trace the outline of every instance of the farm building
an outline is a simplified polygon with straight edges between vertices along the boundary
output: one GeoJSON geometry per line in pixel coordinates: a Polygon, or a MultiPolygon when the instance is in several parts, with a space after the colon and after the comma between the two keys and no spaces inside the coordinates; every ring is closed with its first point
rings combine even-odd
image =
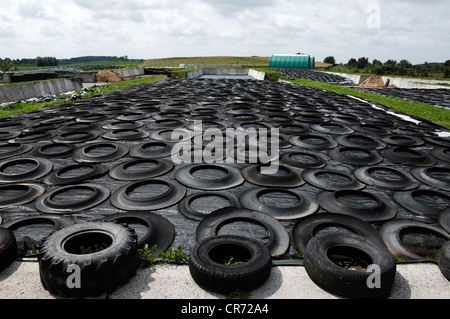
{"type": "Polygon", "coordinates": [[[273,54],[271,57],[269,67],[274,68],[284,68],[305,69],[314,69],[315,63],[315,59],[313,56],[300,54],[273,54]]]}

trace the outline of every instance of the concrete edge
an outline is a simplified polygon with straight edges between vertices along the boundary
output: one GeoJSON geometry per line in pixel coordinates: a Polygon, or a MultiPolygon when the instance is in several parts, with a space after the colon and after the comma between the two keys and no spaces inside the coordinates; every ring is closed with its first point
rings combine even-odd
{"type": "Polygon", "coordinates": [[[14,102],[29,99],[35,97],[41,97],[50,94],[55,95],[77,90],[82,89],[82,82],[72,79],[59,79],[61,80],[56,80],[23,84],[12,85],[4,86],[0,86],[0,103],[9,102],[14,102]]]}
{"type": "MultiPolygon", "coordinates": [[[[434,80],[411,78],[407,78],[386,76],[382,76],[383,83],[386,83],[389,79],[389,85],[393,85],[399,88],[414,88],[437,89],[450,89],[450,87],[437,85],[435,84],[441,83],[445,83],[450,85],[450,81],[440,80],[434,80]]],[[[321,71],[320,72],[337,75],[344,77],[352,81],[358,85],[365,81],[369,76],[365,75],[348,74],[342,73],[321,71]]]]}

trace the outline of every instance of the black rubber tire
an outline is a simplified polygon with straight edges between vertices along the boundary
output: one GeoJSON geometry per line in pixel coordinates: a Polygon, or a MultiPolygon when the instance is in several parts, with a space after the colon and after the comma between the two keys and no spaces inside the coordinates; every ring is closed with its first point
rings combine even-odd
{"type": "Polygon", "coordinates": [[[380,227],[379,232],[385,242],[386,246],[394,257],[399,257],[408,261],[415,260],[425,261],[426,259],[407,248],[401,238],[401,235],[407,232],[406,229],[420,230],[422,232],[426,231],[430,233],[433,233],[439,237],[445,238],[446,240],[450,240],[450,235],[446,231],[439,227],[417,221],[409,220],[402,220],[393,220],[385,223],[380,227]]]}
{"type": "Polygon", "coordinates": [[[19,155],[26,153],[32,149],[33,149],[33,146],[31,145],[15,143],[0,143],[0,160],[19,155]],[[7,149],[4,152],[3,149],[7,149]],[[10,149],[14,147],[14,149],[10,149]]]}
{"type": "Polygon", "coordinates": [[[135,273],[139,265],[137,249],[138,240],[135,231],[126,225],[108,222],[87,222],[70,226],[55,232],[44,240],[38,247],[39,270],[41,282],[45,289],[55,295],[78,298],[93,297],[112,292],[121,285],[126,283],[135,273]],[[66,267],[77,264],[80,268],[80,288],[68,288],[67,281],[71,273],[66,267]],[[84,245],[103,244],[106,240],[110,245],[106,248],[97,252],[85,254],[80,254],[76,249],[84,245]]]}
{"type": "Polygon", "coordinates": [[[450,235],[450,208],[447,208],[440,213],[438,217],[438,221],[441,227],[444,228],[450,235]]]}
{"type": "Polygon", "coordinates": [[[182,167],[177,170],[174,175],[175,179],[180,183],[188,187],[196,189],[205,190],[222,190],[231,188],[236,187],[244,183],[244,179],[241,175],[239,169],[227,166],[214,164],[190,164],[190,165],[182,167]],[[202,170],[203,169],[213,169],[227,173],[224,177],[219,177],[212,179],[195,177],[193,173],[198,170],[202,170]]]}
{"type": "Polygon", "coordinates": [[[281,156],[281,161],[291,166],[299,167],[304,169],[321,168],[325,167],[327,164],[326,159],[322,158],[317,152],[306,152],[308,151],[298,151],[286,153],[281,156]],[[295,157],[299,157],[303,155],[303,160],[296,160],[295,157]]]}
{"type": "Polygon", "coordinates": [[[369,150],[375,150],[384,148],[386,145],[376,138],[368,135],[357,133],[352,134],[336,136],[336,142],[340,145],[347,147],[357,148],[361,148],[369,150]]]}
{"type": "Polygon", "coordinates": [[[383,161],[383,159],[376,150],[369,150],[360,148],[348,147],[337,147],[329,151],[329,156],[338,161],[342,163],[346,163],[357,166],[375,165],[383,161]],[[363,153],[367,156],[361,157],[362,156],[352,155],[346,154],[346,152],[354,152],[363,153]]]}
{"type": "Polygon", "coordinates": [[[381,222],[392,219],[397,215],[397,209],[390,201],[368,191],[354,190],[341,190],[332,192],[326,191],[318,194],[317,199],[320,206],[325,210],[331,213],[337,213],[344,214],[356,217],[368,222],[381,222]],[[361,198],[364,198],[377,203],[371,207],[363,207],[361,198]],[[345,197],[347,196],[355,196],[354,202],[350,203],[345,203],[340,200],[341,197],[345,197]]]}
{"type": "Polygon", "coordinates": [[[66,132],[62,133],[56,136],[51,140],[55,143],[60,144],[58,143],[75,144],[82,143],[93,140],[98,138],[99,134],[95,132],[83,131],[77,131],[73,132],[66,132]]]}
{"type": "Polygon", "coordinates": [[[302,177],[304,181],[313,186],[317,188],[327,190],[334,191],[347,189],[348,190],[359,190],[365,188],[366,185],[361,182],[355,178],[352,174],[348,172],[331,169],[307,169],[302,172],[302,177]]]}
{"type": "Polygon", "coordinates": [[[311,239],[306,247],[304,262],[305,269],[309,277],[321,288],[331,293],[348,298],[375,298],[385,296],[391,289],[395,280],[396,268],[396,264],[394,258],[386,247],[363,236],[352,234],[329,233],[322,235],[317,235],[311,239]],[[332,251],[340,255],[357,259],[360,258],[369,265],[375,264],[380,267],[380,288],[369,288],[367,284],[369,277],[373,273],[368,271],[358,271],[347,269],[336,264],[330,259],[332,251]]]}
{"type": "Polygon", "coordinates": [[[416,180],[409,174],[401,170],[390,167],[379,165],[372,165],[368,166],[362,167],[354,171],[354,176],[360,181],[370,186],[380,187],[380,188],[388,190],[402,190],[402,191],[414,189],[419,186],[419,182],[416,180]],[[392,176],[396,176],[398,178],[392,178],[392,176]]]}
{"type": "Polygon", "coordinates": [[[131,211],[133,212],[120,213],[111,215],[104,218],[100,221],[105,221],[109,222],[114,221],[121,223],[131,224],[133,222],[146,226],[148,228],[147,233],[138,240],[138,248],[143,248],[146,243],[150,247],[156,246],[155,253],[158,254],[165,251],[170,247],[175,235],[175,226],[166,218],[155,213],[147,211],[131,211]]]}
{"type": "Polygon", "coordinates": [[[438,266],[443,275],[450,281],[450,241],[448,241],[440,248],[439,253],[438,266]]]}
{"type": "Polygon", "coordinates": [[[56,188],[39,197],[35,203],[35,208],[41,212],[53,214],[69,214],[90,209],[100,204],[108,199],[110,195],[110,189],[107,187],[99,184],[89,183],[82,184],[67,185],[56,188]],[[54,201],[55,196],[71,190],[89,190],[93,194],[89,197],[77,198],[77,201],[54,201]]]}
{"type": "MultiPolygon", "coordinates": [[[[213,192],[203,191],[201,192],[192,194],[183,198],[178,205],[178,211],[185,217],[197,221],[201,221],[204,217],[208,215],[208,213],[204,213],[196,210],[190,207],[190,204],[196,199],[203,197],[219,197],[225,200],[230,204],[224,207],[233,207],[240,208],[241,206],[239,200],[229,194],[222,193],[218,192],[213,192]]],[[[209,207],[205,207],[211,212],[216,209],[210,209],[215,205],[210,205],[209,207]]]]}
{"type": "Polygon", "coordinates": [[[128,154],[129,150],[128,146],[124,144],[104,142],[100,142],[96,143],[92,143],[84,145],[73,151],[72,156],[73,160],[80,163],[102,163],[114,161],[128,154]],[[110,147],[114,149],[114,150],[106,154],[96,155],[90,155],[90,150],[102,148],[103,147],[110,147]]]}
{"type": "Polygon", "coordinates": [[[406,165],[423,166],[431,166],[436,165],[437,161],[434,157],[423,151],[405,147],[390,147],[380,151],[381,154],[386,160],[396,164],[406,165]]]}
{"type": "Polygon", "coordinates": [[[439,190],[435,188],[429,189],[419,189],[414,190],[410,191],[398,191],[393,193],[393,197],[396,202],[403,207],[416,214],[421,215],[427,216],[434,219],[438,219],[439,214],[443,211],[448,208],[448,206],[443,208],[442,206],[438,205],[439,201],[446,202],[450,202],[450,196],[447,192],[439,190]],[[430,201],[426,202],[426,203],[416,199],[421,196],[426,196],[435,198],[434,202],[430,201]]]}
{"type": "Polygon", "coordinates": [[[186,187],[171,178],[165,177],[158,177],[156,178],[146,179],[130,183],[121,187],[112,194],[110,202],[114,206],[120,209],[129,211],[142,210],[157,210],[177,204],[182,199],[183,199],[186,193],[186,187]],[[159,195],[144,197],[138,197],[130,196],[130,192],[134,189],[140,186],[144,186],[146,185],[160,185],[167,186],[168,190],[159,195]]]}
{"type": "Polygon", "coordinates": [[[291,136],[289,139],[289,143],[302,149],[315,150],[325,150],[332,149],[338,145],[338,144],[334,139],[327,135],[321,134],[306,134],[299,136],[291,136]]]}
{"type": "MultiPolygon", "coordinates": [[[[315,199],[304,192],[295,189],[275,188],[258,188],[260,187],[250,189],[241,194],[240,199],[239,199],[243,207],[253,211],[259,211],[270,215],[279,220],[292,220],[304,217],[313,214],[318,210],[319,206],[315,199]],[[260,200],[260,196],[270,193],[282,193],[298,198],[299,203],[293,206],[285,207],[279,207],[276,205],[265,204],[260,200]]],[[[281,201],[284,200],[282,196],[276,198],[281,201]]]]}
{"type": "MultiPolygon", "coordinates": [[[[265,245],[269,250],[273,257],[280,256],[286,253],[290,244],[289,239],[289,235],[284,225],[272,216],[271,215],[256,211],[252,211],[242,208],[230,207],[226,207],[212,212],[201,221],[197,227],[196,232],[196,238],[198,242],[207,238],[219,236],[218,233],[221,227],[225,226],[226,224],[238,221],[244,221],[254,223],[262,226],[266,229],[269,236],[269,240],[265,245]]],[[[253,234],[249,234],[250,237],[253,234]]]]}
{"type": "Polygon", "coordinates": [[[343,214],[327,213],[319,213],[299,219],[294,225],[291,235],[294,247],[299,254],[304,254],[308,243],[316,234],[321,229],[331,227],[337,227],[365,237],[384,245],[384,241],[376,229],[369,223],[359,218],[343,214]]]}
{"type": "Polygon", "coordinates": [[[175,167],[174,163],[168,160],[156,159],[133,159],[133,160],[122,163],[113,167],[109,172],[109,176],[114,179],[118,180],[127,181],[134,181],[156,177],[164,174],[170,171],[175,167]],[[133,170],[128,168],[142,164],[150,164],[155,164],[155,167],[147,167],[133,170]]]}
{"type": "Polygon", "coordinates": [[[38,157],[50,159],[59,158],[63,158],[71,156],[76,147],[74,144],[52,143],[50,144],[46,144],[37,148],[33,151],[33,156],[38,157]],[[63,149],[56,152],[48,152],[48,150],[53,148],[54,149],[63,149]]]}
{"type": "Polygon", "coordinates": [[[268,165],[264,164],[258,164],[254,165],[248,166],[241,169],[241,174],[245,180],[246,180],[250,183],[260,186],[267,187],[292,188],[298,187],[305,184],[300,171],[296,169],[289,167],[285,165],[279,165],[278,168],[286,172],[286,175],[270,174],[263,174],[261,169],[269,167],[268,165]]]}
{"type": "Polygon", "coordinates": [[[418,167],[411,170],[411,174],[418,180],[423,183],[432,187],[435,187],[446,191],[450,191],[450,167],[442,167],[434,166],[432,167],[418,167]]]}
{"type": "Polygon", "coordinates": [[[40,196],[46,191],[45,187],[39,184],[29,183],[15,183],[11,184],[0,185],[0,195],[3,191],[5,193],[10,190],[18,190],[23,191],[23,193],[13,197],[8,197],[3,198],[0,196],[0,208],[19,205],[28,203],[34,200],[40,196]]]}
{"type": "Polygon", "coordinates": [[[249,292],[257,288],[267,281],[270,275],[272,266],[270,251],[263,244],[252,238],[231,235],[229,236],[218,236],[208,238],[197,243],[194,247],[189,259],[189,269],[192,277],[199,286],[206,290],[226,294],[237,290],[249,292]],[[225,263],[230,256],[237,257],[237,261],[244,256],[247,260],[241,264],[235,265],[225,265],[225,263]],[[224,262],[219,262],[223,259],[224,262]]]}
{"type": "Polygon", "coordinates": [[[47,159],[34,157],[29,157],[25,158],[15,158],[4,161],[0,163],[0,183],[4,184],[13,183],[17,183],[29,181],[36,181],[47,174],[51,171],[53,167],[53,163],[47,159]],[[4,173],[4,168],[11,166],[18,166],[30,163],[34,165],[33,169],[29,170],[23,170],[23,168],[20,172],[12,173],[4,173]]]}
{"type": "MultiPolygon", "coordinates": [[[[12,231],[14,231],[22,227],[30,225],[44,224],[48,224],[53,226],[52,232],[57,231],[62,228],[73,225],[75,222],[70,218],[62,216],[52,215],[36,215],[34,216],[27,216],[10,220],[3,224],[2,227],[7,228],[12,231]]],[[[26,240],[16,236],[17,250],[17,254],[20,255],[27,249],[33,246],[37,246],[38,243],[42,241],[42,238],[34,239],[29,238],[26,240]]],[[[35,257],[34,254],[27,254],[27,257],[35,257]]]]}
{"type": "Polygon", "coordinates": [[[107,166],[99,164],[80,163],[82,164],[77,164],[69,165],[53,171],[44,177],[43,182],[48,185],[68,185],[74,183],[78,183],[87,180],[98,178],[106,174],[109,170],[107,166]],[[84,168],[89,168],[90,170],[88,172],[71,175],[69,174],[67,178],[64,174],[70,171],[81,170],[84,168]]]}
{"type": "Polygon", "coordinates": [[[17,252],[17,248],[16,239],[13,231],[3,227],[0,227],[0,272],[12,263],[16,257],[17,252]]]}
{"type": "Polygon", "coordinates": [[[425,143],[420,137],[408,135],[406,134],[391,134],[381,138],[381,141],[389,145],[407,147],[414,147],[423,145],[425,143]]]}
{"type": "Polygon", "coordinates": [[[147,143],[136,145],[130,149],[130,156],[139,158],[148,159],[157,159],[167,157],[172,155],[172,149],[174,144],[171,144],[163,142],[145,142],[147,143]],[[147,149],[153,147],[158,148],[152,151],[147,149]],[[162,148],[163,149],[159,149],[159,147],[162,148]]]}

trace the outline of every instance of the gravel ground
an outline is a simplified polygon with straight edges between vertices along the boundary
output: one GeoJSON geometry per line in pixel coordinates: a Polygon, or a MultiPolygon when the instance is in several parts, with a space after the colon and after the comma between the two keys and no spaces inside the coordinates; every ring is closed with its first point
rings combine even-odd
{"type": "MultiPolygon", "coordinates": [[[[139,269],[136,274],[128,283],[109,295],[104,295],[98,298],[100,299],[224,299],[228,296],[206,291],[195,284],[189,272],[188,266],[181,266],[168,264],[150,268],[139,269]]],[[[386,299],[450,299],[450,283],[442,274],[437,265],[430,263],[397,264],[397,273],[393,287],[386,299]]],[[[340,297],[326,292],[316,285],[308,276],[303,266],[278,266],[272,268],[272,273],[266,283],[251,293],[250,299],[340,299],[340,297]]],[[[51,295],[43,288],[39,278],[39,268],[37,262],[20,262],[16,261],[3,271],[0,275],[0,299],[58,299],[59,297],[51,295]]]]}

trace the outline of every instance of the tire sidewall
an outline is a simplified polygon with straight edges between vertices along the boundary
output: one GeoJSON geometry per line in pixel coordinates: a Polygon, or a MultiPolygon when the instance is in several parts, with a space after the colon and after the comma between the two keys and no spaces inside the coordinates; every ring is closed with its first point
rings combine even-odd
{"type": "Polygon", "coordinates": [[[251,271],[260,267],[260,263],[264,261],[265,256],[261,247],[248,240],[235,241],[229,238],[224,238],[221,236],[217,236],[212,239],[206,240],[201,244],[197,245],[194,249],[193,254],[197,257],[197,261],[205,267],[211,269],[216,273],[220,273],[229,276],[232,274],[240,274],[251,271]],[[228,244],[238,245],[246,249],[250,254],[251,258],[242,264],[233,266],[217,263],[210,258],[210,254],[212,250],[228,244]]]}
{"type": "Polygon", "coordinates": [[[84,223],[82,224],[76,224],[72,226],[61,229],[50,236],[46,241],[46,245],[54,257],[69,260],[76,260],[79,262],[85,259],[90,260],[93,258],[100,258],[103,256],[110,255],[121,251],[121,244],[129,238],[126,232],[119,224],[111,223],[102,223],[102,227],[97,227],[98,223],[84,223]],[[76,254],[66,251],[63,246],[65,241],[70,237],[79,236],[85,233],[87,231],[100,232],[106,234],[112,238],[112,242],[110,246],[98,252],[87,254],[76,254]]]}
{"type": "Polygon", "coordinates": [[[305,269],[312,280],[321,287],[330,292],[344,297],[355,298],[367,298],[383,296],[390,291],[395,278],[396,268],[395,260],[386,247],[379,244],[362,236],[349,234],[328,233],[330,234],[317,235],[309,241],[306,248],[304,261],[305,269]],[[358,271],[344,268],[336,264],[328,257],[327,252],[333,247],[350,248],[361,252],[371,259],[371,264],[379,265],[380,273],[380,288],[369,288],[367,284],[369,278],[373,273],[369,271],[358,271]]]}
{"type": "Polygon", "coordinates": [[[69,297],[83,298],[89,296],[96,296],[114,291],[118,286],[126,283],[135,273],[139,265],[137,249],[138,242],[136,232],[127,226],[111,222],[89,222],[73,225],[55,232],[42,242],[38,249],[39,270],[41,281],[45,289],[54,294],[69,297]],[[76,237],[88,233],[96,232],[108,235],[112,241],[108,247],[100,251],[86,254],[78,254],[67,251],[64,246],[68,239],[76,240],[76,237]],[[79,273],[80,287],[72,288],[68,287],[68,278],[75,272],[68,269],[72,265],[79,266],[79,273]]]}
{"type": "MultiPolygon", "coordinates": [[[[270,252],[267,247],[254,239],[240,236],[228,235],[207,238],[197,243],[192,252],[189,261],[189,268],[194,281],[201,287],[207,290],[225,294],[229,293],[236,290],[243,291],[251,291],[262,285],[270,276],[272,265],[270,252]],[[228,265],[212,260],[210,254],[213,249],[222,249],[222,246],[229,246],[232,245],[239,246],[239,249],[245,249],[250,255],[249,259],[244,263],[236,265],[228,265]]],[[[233,252],[230,250],[228,255],[232,256],[233,252]]]]}

